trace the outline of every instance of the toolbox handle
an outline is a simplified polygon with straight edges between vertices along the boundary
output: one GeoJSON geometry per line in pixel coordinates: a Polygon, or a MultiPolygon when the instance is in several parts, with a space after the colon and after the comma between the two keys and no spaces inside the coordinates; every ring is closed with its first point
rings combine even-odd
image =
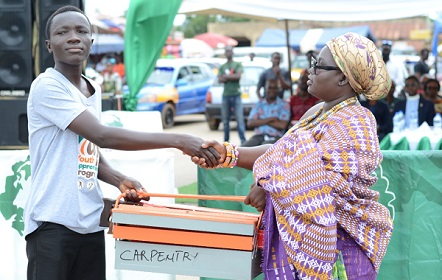
{"type": "MultiPolygon", "coordinates": [[[[139,199],[140,198],[147,197],[151,197],[174,198],[196,199],[201,200],[210,200],[227,201],[242,202],[245,200],[246,196],[242,196],[222,195],[205,195],[183,194],[176,194],[156,193],[138,192],[139,199]]],[[[115,204],[115,208],[118,208],[119,202],[122,198],[126,197],[126,193],[121,193],[118,197],[115,204]]]]}

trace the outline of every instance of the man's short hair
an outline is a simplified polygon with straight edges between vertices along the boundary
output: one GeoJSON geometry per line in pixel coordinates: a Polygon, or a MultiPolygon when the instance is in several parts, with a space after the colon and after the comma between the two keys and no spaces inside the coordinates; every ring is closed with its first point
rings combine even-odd
{"type": "Polygon", "coordinates": [[[67,12],[77,12],[84,15],[91,26],[89,19],[82,10],[77,7],[68,5],[59,8],[53,13],[51,15],[46,23],[45,33],[46,37],[46,39],[49,39],[50,37],[50,29],[52,24],[53,18],[57,15],[67,12]]]}
{"type": "Polygon", "coordinates": [[[420,53],[422,56],[425,52],[429,54],[429,52],[430,52],[428,48],[423,48],[420,52],[420,53]]]}
{"type": "Polygon", "coordinates": [[[416,82],[418,84],[420,83],[419,79],[414,75],[412,75],[408,76],[405,80],[406,81],[411,81],[411,80],[416,82]]]}

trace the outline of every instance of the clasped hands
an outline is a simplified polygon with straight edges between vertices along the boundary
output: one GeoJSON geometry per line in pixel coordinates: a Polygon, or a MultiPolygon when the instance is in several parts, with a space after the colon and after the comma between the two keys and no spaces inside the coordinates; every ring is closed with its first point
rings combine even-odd
{"type": "MultiPolygon", "coordinates": [[[[206,141],[200,146],[204,149],[208,149],[209,151],[218,153],[219,158],[216,166],[214,162],[207,162],[204,158],[196,156],[191,157],[191,161],[203,168],[215,168],[228,165],[229,163],[225,164],[225,160],[229,161],[228,150],[225,144],[222,144],[216,141],[206,141]]],[[[266,203],[266,193],[264,189],[260,187],[253,183],[250,188],[250,191],[244,201],[244,204],[249,205],[255,208],[259,211],[263,211],[265,207],[266,203]]],[[[217,158],[216,154],[212,155],[217,158]]]]}

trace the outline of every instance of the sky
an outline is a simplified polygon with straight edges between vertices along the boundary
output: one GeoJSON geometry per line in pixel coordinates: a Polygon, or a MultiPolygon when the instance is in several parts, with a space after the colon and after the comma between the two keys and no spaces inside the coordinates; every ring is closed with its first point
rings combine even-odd
{"type": "MultiPolygon", "coordinates": [[[[130,0],[84,0],[85,6],[85,11],[88,16],[95,14],[97,11],[101,14],[108,15],[114,17],[123,16],[128,9],[130,0]]],[[[181,25],[185,19],[185,15],[177,15],[174,22],[174,25],[181,25]]]]}

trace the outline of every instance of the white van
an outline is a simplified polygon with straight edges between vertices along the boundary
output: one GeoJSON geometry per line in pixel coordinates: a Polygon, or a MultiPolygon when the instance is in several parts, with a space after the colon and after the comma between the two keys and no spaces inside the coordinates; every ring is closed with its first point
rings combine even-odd
{"type": "MultiPolygon", "coordinates": [[[[254,52],[255,56],[255,60],[260,60],[258,61],[264,60],[271,61],[271,55],[275,52],[279,52],[281,55],[281,62],[280,66],[288,71],[289,67],[289,62],[288,56],[287,47],[235,47],[233,50],[233,59],[236,61],[244,61],[249,60],[249,54],[254,52]]],[[[225,49],[217,49],[214,53],[214,57],[224,58],[225,49]]],[[[296,55],[294,51],[290,50],[290,54],[292,62],[296,55]]]]}

